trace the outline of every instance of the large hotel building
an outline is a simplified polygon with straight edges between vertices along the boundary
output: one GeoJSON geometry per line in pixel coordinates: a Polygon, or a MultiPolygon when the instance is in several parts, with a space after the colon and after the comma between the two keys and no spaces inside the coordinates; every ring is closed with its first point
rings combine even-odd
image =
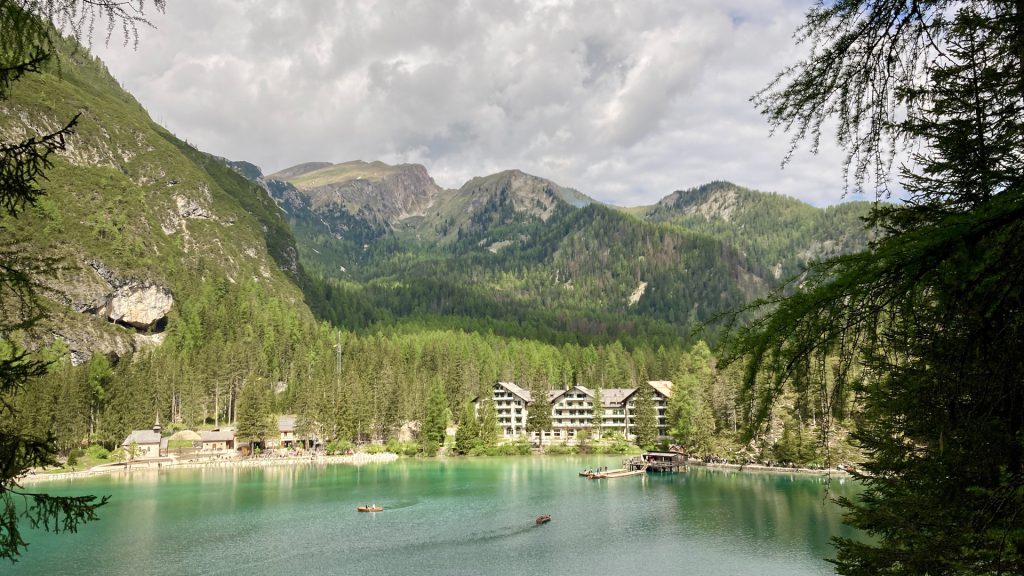
{"type": "MultiPolygon", "coordinates": [[[[497,382],[492,389],[498,422],[504,439],[511,440],[526,437],[544,444],[561,443],[574,444],[581,430],[596,435],[594,423],[594,401],[597,391],[581,386],[575,386],[566,390],[549,390],[544,401],[551,406],[551,428],[542,432],[527,433],[527,406],[534,400],[530,391],[510,382],[497,382]]],[[[618,432],[630,441],[634,438],[633,427],[638,388],[606,388],[599,391],[604,413],[600,426],[603,433],[618,432]]],[[[672,394],[672,381],[648,381],[652,390],[652,398],[657,414],[658,438],[665,438],[668,429],[666,415],[668,400],[672,394]]],[[[475,402],[479,409],[479,397],[475,402]]]]}

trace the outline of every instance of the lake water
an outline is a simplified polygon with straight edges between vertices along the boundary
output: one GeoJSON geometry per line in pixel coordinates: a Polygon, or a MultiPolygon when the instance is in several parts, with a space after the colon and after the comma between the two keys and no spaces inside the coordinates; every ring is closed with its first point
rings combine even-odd
{"type": "Polygon", "coordinates": [[[826,497],[851,494],[857,489],[850,480],[833,478],[827,493],[825,479],[807,476],[689,468],[687,473],[593,481],[576,476],[580,469],[602,465],[618,468],[621,457],[539,457],[429,460],[408,459],[359,467],[344,465],[151,472],[36,485],[36,489],[63,494],[110,494],[114,498],[101,511],[101,520],[84,526],[77,534],[28,533],[29,549],[17,564],[0,567],[1,573],[26,574],[277,575],[359,574],[364,575],[582,575],[607,574],[792,575],[832,573],[824,558],[832,554],[829,537],[852,534],[841,522],[841,511],[826,497]],[[387,507],[381,514],[357,513],[355,506],[376,503],[387,507]],[[536,515],[551,514],[551,523],[535,526],[536,515]]]}

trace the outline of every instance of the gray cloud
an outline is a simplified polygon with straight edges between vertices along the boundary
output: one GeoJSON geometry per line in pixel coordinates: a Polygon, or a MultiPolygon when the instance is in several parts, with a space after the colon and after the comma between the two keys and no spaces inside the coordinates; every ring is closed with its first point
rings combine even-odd
{"type": "Polygon", "coordinates": [[[768,138],[768,127],[747,99],[800,54],[791,37],[807,5],[793,0],[589,1],[522,0],[468,1],[174,0],[165,14],[152,17],[159,30],[144,30],[137,52],[117,46],[95,48],[116,76],[161,123],[200,148],[227,157],[252,161],[268,172],[306,161],[380,160],[422,162],[443,186],[456,187],[472,176],[518,167],[618,205],[650,204],[674,190],[716,179],[793,195],[819,205],[841,200],[841,153],[828,144],[817,157],[801,152],[784,171],[778,166],[789,145],[785,135],[768,138]]]}

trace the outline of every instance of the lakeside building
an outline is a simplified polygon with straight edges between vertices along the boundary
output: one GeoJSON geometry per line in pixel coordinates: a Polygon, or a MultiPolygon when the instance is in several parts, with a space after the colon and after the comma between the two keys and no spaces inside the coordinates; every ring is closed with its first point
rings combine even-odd
{"type": "Polygon", "coordinates": [[[269,449],[285,449],[302,448],[307,449],[322,446],[322,443],[315,434],[309,434],[300,436],[297,431],[298,420],[298,416],[294,415],[282,415],[277,418],[278,437],[274,438],[268,438],[265,446],[269,449]]]}
{"type": "Polygon", "coordinates": [[[278,417],[279,443],[282,448],[291,448],[295,447],[296,441],[296,423],[297,417],[294,415],[287,415],[278,417]]]}
{"type": "Polygon", "coordinates": [[[122,443],[122,447],[125,451],[133,459],[159,458],[167,452],[167,439],[163,438],[161,432],[162,428],[160,423],[158,414],[154,425],[152,429],[142,430],[133,430],[122,443]],[[129,453],[134,450],[134,454],[129,453]]]}
{"type": "MultiPolygon", "coordinates": [[[[630,388],[609,388],[597,390],[577,385],[565,390],[549,390],[544,400],[551,408],[551,427],[546,431],[527,433],[527,407],[533,400],[531,392],[511,382],[498,382],[494,385],[492,397],[504,440],[513,440],[525,436],[542,444],[563,443],[574,444],[579,435],[596,436],[601,433],[614,432],[621,434],[629,440],[634,440],[633,428],[638,387],[630,388]],[[598,423],[594,417],[594,400],[599,393],[604,414],[598,423]]],[[[668,401],[672,394],[672,381],[648,381],[657,417],[658,439],[666,439],[668,427],[666,416],[668,401]]],[[[479,397],[473,401],[479,410],[479,397]]]]}
{"type": "Polygon", "coordinates": [[[297,417],[294,415],[282,415],[277,418],[277,437],[268,437],[265,442],[266,449],[289,449],[295,447],[297,439],[295,430],[297,417]]]}
{"type": "Polygon", "coordinates": [[[201,452],[206,453],[221,453],[235,451],[235,430],[232,428],[218,428],[216,429],[202,432],[200,440],[201,444],[201,452]]]}

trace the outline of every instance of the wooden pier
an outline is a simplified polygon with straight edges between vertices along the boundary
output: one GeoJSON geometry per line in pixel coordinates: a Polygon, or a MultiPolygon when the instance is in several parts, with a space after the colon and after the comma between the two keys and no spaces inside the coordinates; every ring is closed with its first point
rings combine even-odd
{"type": "Polygon", "coordinates": [[[602,472],[590,472],[589,474],[585,474],[586,477],[593,480],[604,479],[611,479],[644,474],[646,471],[646,467],[634,469],[627,467],[611,470],[609,470],[602,472]]]}
{"type": "Polygon", "coordinates": [[[608,479],[647,474],[650,471],[665,473],[685,472],[686,464],[686,459],[685,455],[673,452],[648,452],[640,456],[627,459],[623,461],[623,467],[619,469],[601,471],[600,467],[597,471],[587,470],[580,472],[580,476],[586,477],[590,479],[608,479]]]}

